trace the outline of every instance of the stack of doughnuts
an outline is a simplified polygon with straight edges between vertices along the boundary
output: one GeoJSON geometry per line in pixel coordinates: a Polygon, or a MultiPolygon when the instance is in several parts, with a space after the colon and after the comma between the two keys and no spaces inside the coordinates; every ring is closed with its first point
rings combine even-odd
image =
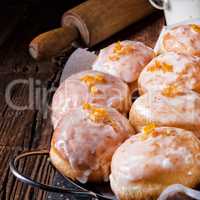
{"type": "Polygon", "coordinates": [[[129,120],[138,134],[131,137],[122,144],[117,150],[113,156],[110,179],[112,188],[114,192],[119,199],[126,200],[156,199],[163,190],[169,185],[178,183],[190,187],[195,187],[200,181],[199,175],[200,171],[200,142],[198,138],[200,138],[200,61],[199,53],[200,47],[200,26],[193,24],[181,25],[170,30],[165,33],[161,41],[162,54],[152,59],[150,63],[146,65],[140,74],[138,81],[138,88],[140,96],[136,99],[131,108],[129,115],[129,120]],[[126,156],[126,160],[120,159],[126,156]]]}
{"type": "Polygon", "coordinates": [[[131,94],[137,87],[136,83],[140,73],[145,66],[153,58],[154,54],[153,50],[140,42],[132,41],[122,41],[111,45],[101,51],[91,70],[80,72],[71,76],[64,81],[55,92],[52,102],[52,121],[54,129],[54,133],[52,138],[50,154],[51,160],[55,167],[64,175],[73,179],[84,183],[88,181],[94,182],[109,181],[111,160],[115,151],[126,139],[135,134],[135,130],[131,125],[127,117],[131,107],[131,94]]]}
{"type": "Polygon", "coordinates": [[[131,95],[128,86],[122,81],[116,77],[100,72],[91,70],[89,71],[83,71],[79,73],[73,75],[66,79],[55,92],[52,102],[52,122],[55,129],[58,123],[69,109],[78,107],[85,103],[92,103],[101,105],[115,108],[121,113],[125,115],[130,111],[131,101],[131,95]]]}
{"type": "Polygon", "coordinates": [[[182,184],[189,187],[195,187],[200,181],[200,71],[200,26],[195,24],[188,24],[175,27],[164,34],[161,45],[163,54],[156,56],[152,49],[140,42],[134,41],[125,41],[117,42],[101,50],[91,70],[72,75],[61,84],[53,97],[52,110],[52,120],[54,128],[54,132],[51,144],[50,156],[52,162],[59,171],[64,175],[80,182],[100,182],[110,180],[111,189],[119,200],[137,200],[156,199],[165,188],[172,184],[182,184]],[[131,96],[138,89],[140,96],[131,104],[131,96]]]}
{"type": "Polygon", "coordinates": [[[154,58],[142,71],[138,80],[138,89],[141,96],[133,103],[130,113],[130,121],[137,130],[141,130],[141,128],[149,123],[154,123],[158,126],[168,126],[187,129],[194,132],[198,138],[200,135],[199,131],[200,123],[200,110],[199,106],[200,94],[200,57],[194,55],[200,55],[199,53],[200,47],[198,46],[200,35],[200,26],[195,24],[189,24],[187,25],[180,25],[166,32],[163,37],[161,46],[164,53],[154,58]]]}
{"type": "Polygon", "coordinates": [[[86,103],[81,106],[70,110],[66,113],[55,130],[52,140],[52,147],[50,153],[51,159],[56,167],[62,174],[75,180],[76,179],[83,183],[88,181],[99,182],[108,180],[110,172],[110,163],[114,152],[119,145],[132,134],[134,134],[134,131],[128,120],[115,109],[108,107],[86,103]]]}

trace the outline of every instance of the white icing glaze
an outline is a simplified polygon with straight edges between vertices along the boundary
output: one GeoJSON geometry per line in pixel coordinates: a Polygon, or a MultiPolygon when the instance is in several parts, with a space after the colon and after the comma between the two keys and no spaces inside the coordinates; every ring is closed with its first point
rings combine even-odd
{"type": "Polygon", "coordinates": [[[190,24],[185,24],[187,25],[182,25],[175,27],[164,34],[162,42],[162,51],[167,52],[173,52],[182,53],[190,55],[200,56],[200,31],[195,31],[190,24]]]}
{"type": "Polygon", "coordinates": [[[59,87],[55,93],[53,97],[52,104],[52,121],[55,129],[60,119],[61,120],[66,111],[70,109],[70,108],[74,108],[79,106],[86,102],[90,103],[94,103],[107,106],[111,106],[115,108],[121,112],[121,113],[125,114],[129,111],[131,104],[131,98],[128,87],[126,84],[116,77],[101,72],[91,71],[84,71],[77,74],[73,75],[64,81],[59,87]],[[98,91],[98,93],[94,95],[90,94],[89,88],[83,81],[79,80],[86,75],[92,75],[94,76],[99,74],[104,76],[107,82],[101,83],[94,84],[98,91]]]}
{"type": "Polygon", "coordinates": [[[200,164],[194,155],[200,151],[200,141],[196,138],[192,132],[181,129],[166,127],[161,127],[155,129],[158,134],[157,136],[150,136],[145,140],[141,140],[142,133],[133,136],[126,140],[116,151],[113,156],[111,167],[111,179],[124,186],[134,182],[143,181],[151,179],[152,180],[160,174],[164,174],[167,176],[168,173],[172,173],[176,174],[180,170],[187,170],[190,175],[195,165],[196,170],[200,167],[200,164]],[[165,135],[166,131],[171,131],[170,135],[165,135]],[[188,161],[187,157],[190,157],[189,163],[188,161]]]}
{"type": "MultiPolygon", "coordinates": [[[[71,167],[78,172],[77,180],[78,180],[84,183],[88,181],[88,176],[94,171],[98,170],[103,167],[105,169],[105,173],[103,179],[108,180],[110,165],[111,158],[114,152],[119,145],[132,134],[134,134],[134,130],[130,125],[127,119],[117,111],[115,109],[103,107],[105,109],[106,109],[109,115],[112,119],[115,125],[113,129],[112,125],[101,122],[93,122],[89,117],[89,111],[82,108],[83,107],[79,107],[70,110],[67,112],[55,130],[52,141],[52,143],[60,154],[63,159],[68,159],[71,167]]],[[[96,107],[100,106],[95,105],[96,107]]]]}
{"type": "Polygon", "coordinates": [[[173,163],[167,158],[165,158],[162,162],[162,167],[165,168],[169,168],[169,169],[173,167],[173,163]]]}
{"type": "Polygon", "coordinates": [[[143,95],[138,98],[133,104],[130,113],[130,120],[134,122],[134,119],[140,116],[144,119],[143,124],[138,125],[140,126],[145,125],[146,122],[153,122],[160,126],[175,126],[196,131],[199,138],[200,120],[200,96],[198,93],[191,91],[187,91],[187,92],[172,98],[173,97],[166,97],[159,93],[155,92],[150,92],[143,95]]]}
{"type": "Polygon", "coordinates": [[[189,89],[197,91],[199,91],[200,75],[200,58],[191,56],[181,55],[174,53],[166,53],[155,58],[147,65],[141,73],[138,82],[138,84],[140,88],[142,93],[148,92],[151,91],[158,91],[163,90],[166,86],[170,84],[174,84],[178,86],[178,88],[182,90],[189,89]],[[156,62],[162,63],[166,63],[173,66],[173,70],[170,72],[164,72],[161,70],[149,71],[149,68],[154,67],[156,62]],[[184,74],[182,73],[185,72],[184,74]]]}
{"type": "Polygon", "coordinates": [[[108,58],[113,54],[113,50],[115,46],[115,43],[101,50],[97,59],[93,65],[92,68],[95,70],[100,71],[116,76],[120,78],[124,81],[128,83],[129,83],[133,82],[137,80],[140,73],[146,64],[153,58],[154,54],[152,49],[144,45],[143,43],[134,41],[124,40],[126,41],[119,42],[123,45],[126,46],[128,45],[133,47],[133,52],[127,55],[120,55],[120,56],[119,60],[113,61],[108,58]]]}

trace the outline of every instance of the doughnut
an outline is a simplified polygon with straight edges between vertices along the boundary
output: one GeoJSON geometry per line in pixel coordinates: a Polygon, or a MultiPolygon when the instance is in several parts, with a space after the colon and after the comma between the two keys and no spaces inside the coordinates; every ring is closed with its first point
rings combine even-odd
{"type": "Polygon", "coordinates": [[[134,134],[134,130],[130,124],[127,118],[120,114],[117,110],[110,107],[105,107],[93,104],[85,103],[81,106],[68,110],[54,131],[51,143],[50,156],[51,161],[56,168],[65,176],[83,183],[86,183],[87,181],[94,182],[108,181],[108,177],[110,173],[110,165],[112,156],[117,147],[127,139],[132,134],[134,134]]]}
{"type": "Polygon", "coordinates": [[[200,25],[194,24],[188,24],[184,25],[181,25],[177,26],[166,32],[163,36],[161,46],[161,51],[164,52],[174,52],[179,53],[196,56],[200,56],[200,25]]]}
{"type": "Polygon", "coordinates": [[[91,70],[87,71],[83,71],[79,73],[73,75],[66,79],[59,87],[56,91],[53,97],[52,104],[52,122],[55,129],[58,123],[62,118],[68,109],[73,108],[80,106],[84,102],[92,103],[107,106],[112,107],[116,109],[123,114],[127,114],[129,112],[131,105],[131,95],[128,86],[122,81],[118,78],[111,75],[100,72],[91,70]]]}
{"type": "Polygon", "coordinates": [[[129,116],[130,121],[137,131],[141,131],[143,127],[149,123],[154,123],[158,126],[167,126],[180,128],[192,131],[196,134],[197,137],[200,138],[200,94],[192,91],[179,92],[176,88],[169,87],[164,89],[161,93],[154,92],[150,92],[143,95],[136,99],[131,108],[129,116]]]}
{"type": "Polygon", "coordinates": [[[159,57],[156,57],[144,68],[139,77],[138,82],[139,93],[142,95],[143,94],[150,91],[160,91],[165,87],[168,85],[175,85],[181,90],[190,89],[188,90],[193,90],[197,92],[200,92],[200,58],[198,57],[191,56],[170,52],[157,56],[159,57]]]}
{"type": "Polygon", "coordinates": [[[140,73],[146,64],[148,64],[150,61],[154,56],[154,50],[140,42],[134,41],[126,40],[120,42],[120,41],[109,46],[101,50],[98,57],[97,58],[92,67],[95,70],[107,73],[118,77],[125,82],[130,86],[131,91],[134,91],[137,87],[137,80],[140,73]]]}
{"type": "Polygon", "coordinates": [[[152,124],[149,124],[138,134],[132,136],[123,143],[115,152],[112,159],[110,181],[111,187],[116,196],[121,200],[145,200],[156,199],[163,190],[168,186],[172,184],[182,184],[188,187],[194,187],[200,183],[200,141],[193,133],[193,132],[177,128],[169,127],[156,127],[152,124]]]}

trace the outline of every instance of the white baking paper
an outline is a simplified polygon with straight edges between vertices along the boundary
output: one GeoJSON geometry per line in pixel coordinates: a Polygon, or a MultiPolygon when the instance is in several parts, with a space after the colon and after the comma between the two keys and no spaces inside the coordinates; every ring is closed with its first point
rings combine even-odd
{"type": "Polygon", "coordinates": [[[61,83],[67,78],[73,74],[77,73],[84,70],[88,70],[92,68],[91,67],[94,61],[96,60],[97,56],[95,53],[91,52],[86,49],[80,48],[78,48],[73,52],[67,61],[65,65],[60,79],[60,83],[61,83]]]}

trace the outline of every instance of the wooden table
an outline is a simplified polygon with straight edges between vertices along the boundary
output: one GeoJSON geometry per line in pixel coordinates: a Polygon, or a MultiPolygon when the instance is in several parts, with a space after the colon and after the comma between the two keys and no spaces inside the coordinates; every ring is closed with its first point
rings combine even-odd
{"type": "MultiPolygon", "coordinates": [[[[67,9],[67,5],[62,2],[62,4],[46,7],[44,14],[42,7],[37,4],[33,5],[34,9],[28,7],[28,12],[25,12],[26,15],[16,28],[9,38],[0,49],[0,136],[0,200],[9,199],[13,200],[22,199],[46,199],[46,192],[28,187],[15,179],[10,172],[8,164],[11,157],[25,151],[39,149],[49,149],[52,131],[50,118],[48,113],[47,117],[43,118],[43,110],[37,109],[35,105],[33,109],[27,109],[23,111],[13,110],[7,103],[5,99],[5,93],[9,84],[16,80],[22,79],[25,80],[32,80],[35,85],[35,90],[43,88],[51,89],[57,86],[62,69],[62,66],[55,65],[50,62],[36,62],[30,57],[27,51],[28,44],[32,38],[39,33],[54,27],[58,27],[61,14],[67,9]]],[[[102,44],[98,45],[95,49],[102,47],[114,41],[125,39],[135,39],[143,42],[152,47],[153,47],[161,29],[164,23],[163,15],[159,13],[156,13],[151,16],[121,32],[102,44]]],[[[33,178],[41,181],[45,183],[51,183],[54,176],[54,170],[49,166],[49,162],[44,159],[39,158],[35,159],[34,158],[29,161],[25,160],[19,163],[19,168],[25,173],[33,178]]],[[[11,90],[11,96],[12,102],[17,105],[27,105],[29,101],[29,84],[19,84],[11,90]]],[[[47,100],[50,105],[52,93],[49,93],[47,100]]]]}

